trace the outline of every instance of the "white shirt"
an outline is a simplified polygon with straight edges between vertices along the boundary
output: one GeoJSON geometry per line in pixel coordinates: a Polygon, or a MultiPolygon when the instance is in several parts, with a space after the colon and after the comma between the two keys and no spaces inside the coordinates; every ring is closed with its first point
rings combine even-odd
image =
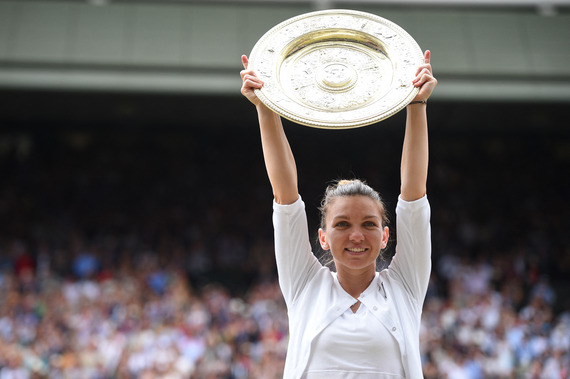
{"type": "MultiPolygon", "coordinates": [[[[356,301],[339,284],[334,273],[320,264],[316,257],[312,254],[304,205],[300,197],[294,204],[286,205],[274,204],[275,251],[280,285],[288,309],[289,323],[289,343],[284,373],[284,379],[297,379],[302,378],[314,353],[316,340],[325,333],[325,329],[345,313],[356,301]]],[[[376,285],[370,287],[370,294],[359,300],[397,343],[400,363],[403,367],[405,379],[423,378],[419,347],[420,316],[431,270],[430,209],[426,196],[410,203],[399,199],[396,209],[396,224],[397,238],[396,253],[388,268],[378,273],[376,285]],[[387,308],[386,312],[379,311],[387,308]]],[[[360,379],[367,379],[365,373],[352,375],[360,379]]],[[[378,360],[386,360],[381,355],[378,360]]]]}
{"type": "Polygon", "coordinates": [[[402,365],[398,343],[387,328],[375,317],[373,313],[385,314],[390,313],[387,302],[370,310],[363,302],[375,292],[380,284],[378,273],[369,286],[358,299],[362,302],[355,313],[350,307],[344,311],[344,313],[330,323],[314,340],[311,352],[303,378],[308,379],[336,379],[356,377],[360,379],[368,378],[381,379],[385,378],[396,379],[404,378],[404,369],[402,365]]]}

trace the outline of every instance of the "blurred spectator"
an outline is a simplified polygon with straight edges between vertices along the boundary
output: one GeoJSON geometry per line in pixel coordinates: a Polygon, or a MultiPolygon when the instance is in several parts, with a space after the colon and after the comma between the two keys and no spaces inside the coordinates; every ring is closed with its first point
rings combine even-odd
{"type": "MultiPolygon", "coordinates": [[[[287,343],[287,313],[276,281],[270,224],[271,200],[255,189],[267,184],[263,167],[251,168],[244,183],[243,161],[228,158],[216,132],[202,138],[220,141],[208,153],[180,142],[195,138],[187,132],[133,136],[88,134],[81,148],[66,145],[63,136],[32,139],[25,160],[4,149],[0,158],[3,179],[0,185],[0,379],[9,378],[233,378],[281,378],[287,343]]],[[[570,311],[568,299],[569,256],[565,233],[570,228],[564,188],[550,189],[569,164],[568,139],[550,139],[521,135],[506,142],[478,135],[454,136],[433,134],[434,173],[431,188],[434,268],[422,318],[421,347],[425,378],[475,379],[492,378],[570,378],[570,311]]],[[[364,146],[362,161],[373,181],[381,174],[375,173],[376,149],[364,146]]],[[[320,198],[307,181],[306,201],[320,198]]],[[[382,176],[382,182],[397,183],[395,171],[382,176]]],[[[313,160],[314,152],[309,150],[299,158],[313,160]]],[[[228,144],[241,137],[243,131],[228,137],[228,144]]],[[[389,159],[397,159],[398,152],[388,148],[389,159]]],[[[245,146],[244,151],[258,151],[259,145],[245,146]]]]}

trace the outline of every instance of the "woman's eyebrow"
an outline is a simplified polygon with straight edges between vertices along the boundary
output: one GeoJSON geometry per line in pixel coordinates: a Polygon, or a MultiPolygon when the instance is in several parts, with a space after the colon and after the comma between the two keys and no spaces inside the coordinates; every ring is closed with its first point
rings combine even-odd
{"type": "MultiPolygon", "coordinates": [[[[333,216],[333,220],[340,219],[344,219],[349,220],[350,218],[348,215],[341,214],[333,216]]],[[[381,217],[377,215],[367,215],[362,218],[363,219],[381,219],[381,217]]]]}

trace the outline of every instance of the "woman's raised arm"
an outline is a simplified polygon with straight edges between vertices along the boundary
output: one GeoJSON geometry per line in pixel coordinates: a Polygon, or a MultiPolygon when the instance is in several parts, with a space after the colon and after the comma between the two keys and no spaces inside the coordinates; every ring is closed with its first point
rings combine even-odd
{"type": "Polygon", "coordinates": [[[433,75],[430,62],[431,58],[431,52],[426,50],[424,58],[424,64],[418,68],[413,84],[421,89],[415,99],[407,107],[407,113],[405,134],[402,153],[401,168],[401,196],[403,200],[410,201],[416,200],[423,197],[426,193],[428,168],[428,130],[426,110],[427,106],[426,102],[437,84],[437,81],[433,75]]]}
{"type": "Polygon", "coordinates": [[[297,172],[294,157],[282,126],[281,118],[275,113],[264,105],[255,95],[254,90],[262,87],[263,83],[252,70],[248,70],[248,58],[243,54],[242,61],[244,68],[241,72],[242,84],[241,93],[256,106],[258,117],[264,158],[267,172],[273,191],[275,201],[280,204],[291,204],[299,198],[297,180],[297,172]]]}

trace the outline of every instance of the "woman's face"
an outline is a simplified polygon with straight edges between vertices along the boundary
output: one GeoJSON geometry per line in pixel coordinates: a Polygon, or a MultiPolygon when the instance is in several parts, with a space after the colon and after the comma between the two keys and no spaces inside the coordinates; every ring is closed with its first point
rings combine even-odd
{"type": "Polygon", "coordinates": [[[326,217],[326,230],[319,229],[319,239],[323,249],[331,251],[337,270],[353,270],[358,271],[372,269],[376,270],[376,261],[381,249],[385,247],[388,241],[388,227],[382,227],[382,218],[377,203],[369,197],[357,195],[358,196],[340,197],[333,200],[328,206],[326,217]]]}

